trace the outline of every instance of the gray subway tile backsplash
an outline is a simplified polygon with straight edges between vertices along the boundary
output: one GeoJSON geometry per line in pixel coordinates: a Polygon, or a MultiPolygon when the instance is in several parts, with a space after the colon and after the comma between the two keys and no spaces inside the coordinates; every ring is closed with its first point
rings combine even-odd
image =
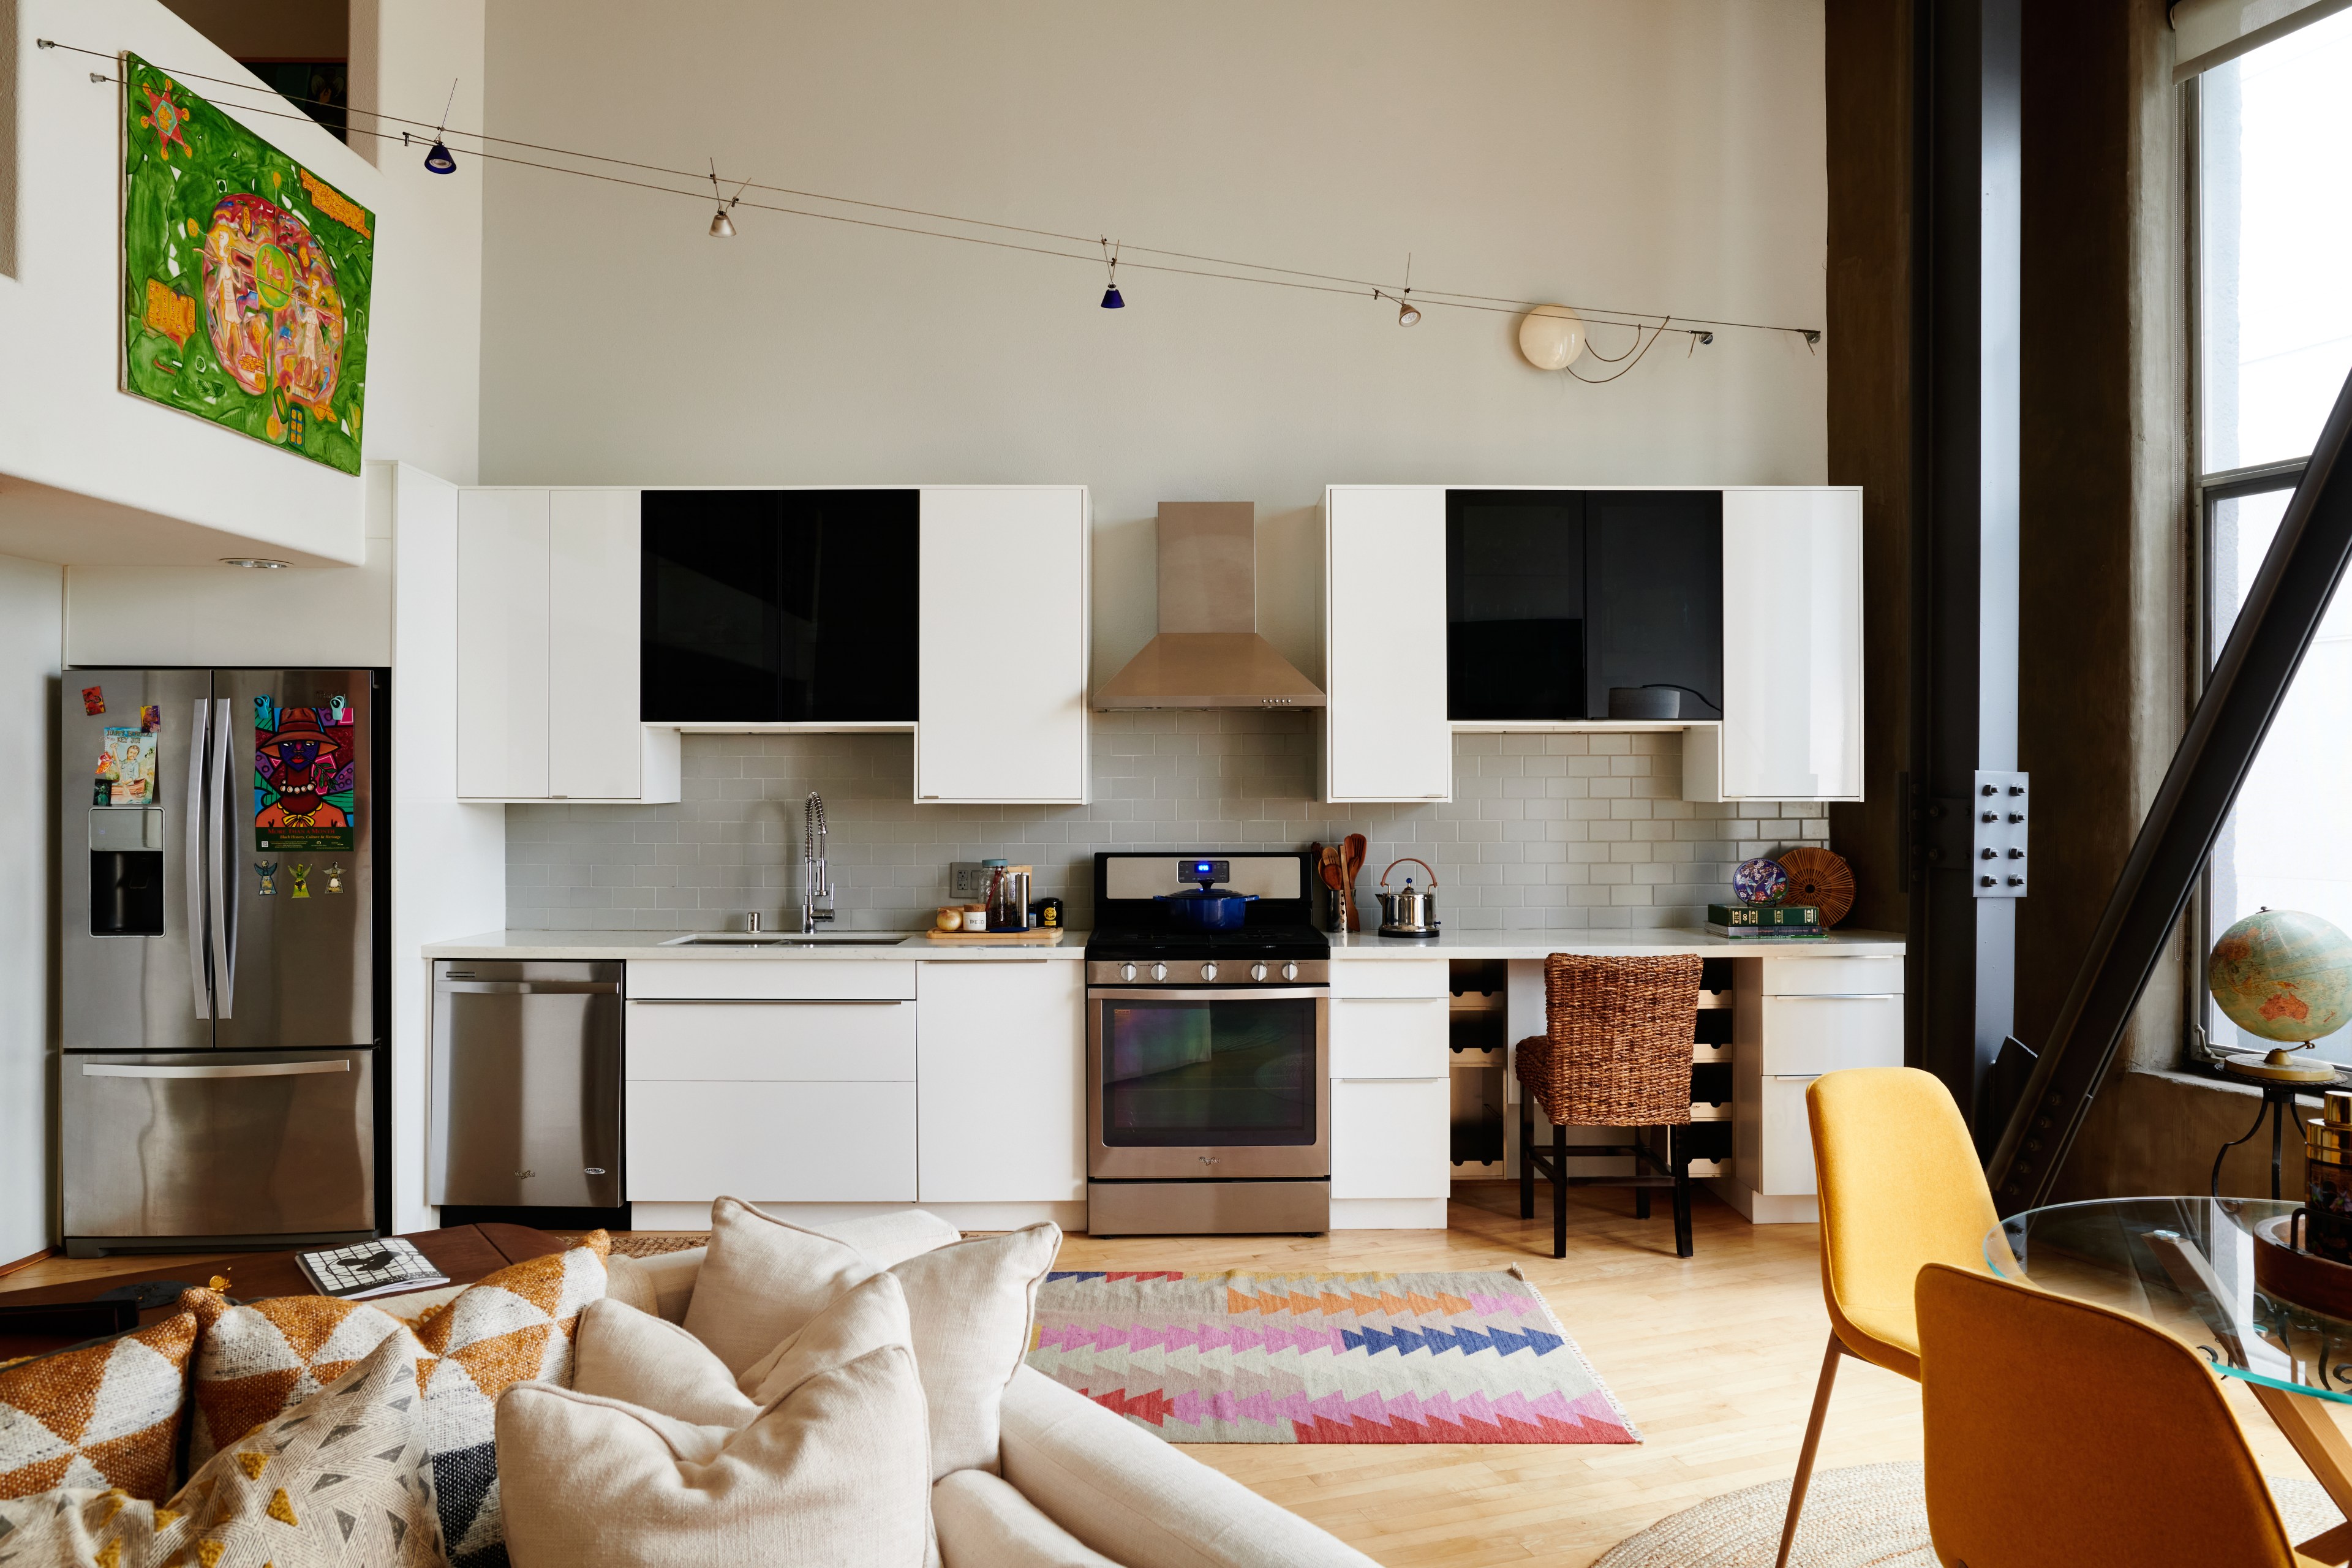
{"type": "Polygon", "coordinates": [[[1410,855],[1435,868],[1441,914],[1450,931],[1533,931],[1698,925],[1707,902],[1724,900],[1738,859],[1827,839],[1826,810],[1816,803],[1680,801],[1680,734],[1463,734],[1455,737],[1455,800],[1433,805],[1336,806],[1319,802],[1309,716],[1250,712],[1131,712],[1093,716],[1093,803],[1086,807],[915,805],[910,734],[687,735],[682,802],[667,805],[517,805],[507,807],[509,926],[517,929],[709,930],[739,926],[754,907],[772,923],[798,890],[803,800],[812,788],[825,797],[838,926],[860,929],[922,929],[946,897],[948,862],[1000,857],[1035,866],[1034,894],[1063,897],[1073,928],[1091,924],[1091,856],[1097,849],[1294,849],[1361,832],[1371,843],[1359,893],[1370,911],[1381,868],[1410,855]]]}

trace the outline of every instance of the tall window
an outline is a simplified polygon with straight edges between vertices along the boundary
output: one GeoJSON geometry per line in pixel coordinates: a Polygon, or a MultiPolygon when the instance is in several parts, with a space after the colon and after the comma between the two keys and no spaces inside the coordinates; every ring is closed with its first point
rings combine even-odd
{"type": "MultiPolygon", "coordinates": [[[[2322,425],[2352,367],[2352,11],[2342,11],[2205,72],[2195,82],[2200,333],[2200,488],[2205,546],[2205,647],[2208,669],[2234,623],[2322,425]]],[[[2352,595],[2340,593],[2301,669],[2217,845],[2207,876],[2203,941],[2261,907],[2309,910],[2352,932],[2352,595]]],[[[2211,1005],[2200,982],[2205,1037],[2218,1050],[2257,1048],[2211,1005]]],[[[2322,1042],[2322,1054],[2352,1062],[2352,1028],[2322,1042]]]]}

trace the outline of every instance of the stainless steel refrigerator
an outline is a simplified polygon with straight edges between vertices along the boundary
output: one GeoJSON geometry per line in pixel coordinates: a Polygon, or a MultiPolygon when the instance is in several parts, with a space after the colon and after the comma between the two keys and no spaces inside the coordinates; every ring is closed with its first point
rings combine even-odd
{"type": "Polygon", "coordinates": [[[211,1247],[278,1247],[367,1238],[381,1226],[378,1175],[389,1011],[382,950],[389,910],[377,793],[384,750],[376,721],[386,677],[370,669],[68,669],[61,681],[59,811],[63,993],[59,1139],[64,1238],[70,1256],[211,1247]]]}

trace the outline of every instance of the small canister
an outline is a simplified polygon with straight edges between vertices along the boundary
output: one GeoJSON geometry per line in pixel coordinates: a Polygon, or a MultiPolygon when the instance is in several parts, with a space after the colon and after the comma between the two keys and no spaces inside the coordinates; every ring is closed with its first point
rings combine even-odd
{"type": "Polygon", "coordinates": [[[975,932],[986,931],[988,926],[986,906],[979,904],[968,904],[961,908],[961,929],[975,932]]]}
{"type": "Polygon", "coordinates": [[[2310,1252],[2336,1261],[2352,1263],[2352,1092],[2331,1090],[2325,1095],[2323,1116],[2305,1122],[2306,1194],[2306,1238],[2310,1252]]]}
{"type": "Polygon", "coordinates": [[[1043,929],[1060,929],[1063,923],[1064,902],[1058,896],[1045,896],[1031,903],[1032,925],[1043,929]]]}

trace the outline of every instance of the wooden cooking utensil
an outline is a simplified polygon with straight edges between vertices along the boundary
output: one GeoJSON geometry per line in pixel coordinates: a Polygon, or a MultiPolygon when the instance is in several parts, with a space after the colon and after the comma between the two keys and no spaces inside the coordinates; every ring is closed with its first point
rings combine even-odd
{"type": "Polygon", "coordinates": [[[1319,868],[1324,883],[1336,896],[1335,929],[1349,930],[1351,912],[1348,892],[1343,879],[1343,854],[1340,846],[1323,846],[1319,853],[1319,868]]]}
{"type": "Polygon", "coordinates": [[[1349,931],[1360,931],[1360,921],[1352,893],[1367,858],[1368,838],[1360,834],[1349,834],[1343,841],[1343,870],[1349,910],[1349,931]]]}

